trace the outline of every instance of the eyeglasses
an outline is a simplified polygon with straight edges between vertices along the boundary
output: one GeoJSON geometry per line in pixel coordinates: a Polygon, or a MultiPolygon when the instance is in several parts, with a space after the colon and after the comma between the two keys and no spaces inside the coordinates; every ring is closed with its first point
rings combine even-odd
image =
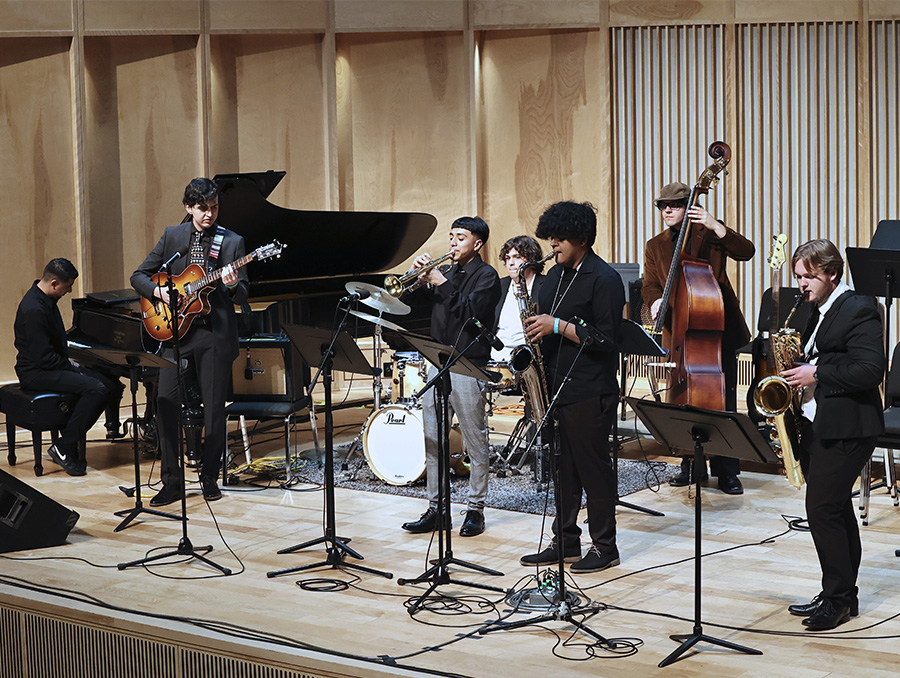
{"type": "Polygon", "coordinates": [[[657,204],[658,210],[663,211],[667,208],[678,209],[686,207],[687,203],[685,200],[681,200],[677,201],[659,201],[657,204]]]}

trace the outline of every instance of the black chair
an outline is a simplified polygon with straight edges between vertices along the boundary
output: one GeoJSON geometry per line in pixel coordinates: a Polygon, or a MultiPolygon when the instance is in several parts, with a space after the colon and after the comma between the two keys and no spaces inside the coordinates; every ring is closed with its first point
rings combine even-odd
{"type": "MultiPolygon", "coordinates": [[[[885,397],[885,431],[878,439],[875,454],[882,449],[885,472],[884,480],[873,487],[886,486],[895,506],[900,506],[895,468],[894,449],[900,449],[900,342],[893,350],[885,397]]],[[[860,482],[860,501],[859,508],[862,525],[868,525],[868,516],[870,493],[873,488],[871,484],[872,462],[871,457],[862,470],[860,482]]]]}
{"type": "Polygon", "coordinates": [[[5,415],[8,446],[8,461],[10,465],[16,465],[15,443],[17,427],[31,431],[34,454],[34,471],[36,476],[41,476],[43,472],[42,459],[43,432],[50,431],[52,442],[56,444],[60,430],[64,428],[78,398],[78,394],[65,394],[49,392],[25,391],[17,384],[10,384],[0,388],[0,409],[5,415]]]}

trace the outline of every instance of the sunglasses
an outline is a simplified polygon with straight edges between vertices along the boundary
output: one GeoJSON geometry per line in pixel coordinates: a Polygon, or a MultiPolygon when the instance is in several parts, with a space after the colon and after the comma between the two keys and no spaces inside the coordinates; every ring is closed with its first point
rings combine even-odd
{"type": "Polygon", "coordinates": [[[686,207],[688,203],[684,200],[680,200],[676,201],[659,201],[657,204],[658,210],[663,211],[667,208],[677,209],[686,207]]]}

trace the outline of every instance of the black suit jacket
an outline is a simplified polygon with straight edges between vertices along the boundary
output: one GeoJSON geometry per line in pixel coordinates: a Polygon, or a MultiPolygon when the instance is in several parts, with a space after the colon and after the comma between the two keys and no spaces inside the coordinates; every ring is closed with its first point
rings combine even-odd
{"type": "Polygon", "coordinates": [[[817,371],[818,384],[815,391],[816,411],[813,429],[821,439],[844,439],[879,435],[885,429],[879,387],[884,375],[885,361],[882,323],[875,300],[848,290],[838,298],[823,318],[816,336],[816,348],[818,352],[817,371]]]}
{"type": "MultiPolygon", "coordinates": [[[[131,284],[135,290],[148,299],[154,299],[155,283],[150,279],[167,260],[177,252],[183,255],[171,265],[174,277],[183,273],[189,262],[189,248],[194,227],[190,221],[166,229],[157,244],[131,277],[131,284]]],[[[248,285],[247,270],[244,266],[238,271],[239,283],[233,288],[228,288],[220,280],[209,296],[210,306],[211,330],[226,343],[231,361],[239,355],[237,324],[234,306],[245,302],[248,297],[248,285]]],[[[246,255],[243,237],[225,228],[225,234],[215,268],[221,268],[246,255]]]]}
{"type": "MultiPolygon", "coordinates": [[[[503,304],[508,294],[511,283],[511,278],[507,276],[500,279],[501,293],[500,299],[495,310],[494,331],[498,330],[500,316],[503,304]]],[[[545,276],[542,274],[536,274],[533,283],[530,295],[532,300],[536,303],[539,296],[539,292],[545,276]]]]}

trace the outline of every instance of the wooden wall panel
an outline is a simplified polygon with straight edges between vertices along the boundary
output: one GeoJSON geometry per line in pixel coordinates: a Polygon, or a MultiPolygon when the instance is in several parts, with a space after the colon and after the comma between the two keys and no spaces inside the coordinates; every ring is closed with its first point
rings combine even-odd
{"type": "MultiPolygon", "coordinates": [[[[616,261],[643,263],[644,243],[665,228],[653,203],[663,185],[677,180],[692,186],[712,160],[707,154],[709,143],[721,139],[734,147],[734,139],[725,115],[726,63],[724,27],[678,27],[616,28],[612,30],[614,167],[613,184],[614,230],[618,237],[616,261]]],[[[721,185],[700,202],[715,216],[728,221],[727,191],[721,185]]]]}
{"type": "Polygon", "coordinates": [[[166,226],[177,224],[184,215],[181,199],[186,183],[203,172],[200,150],[196,37],[94,37],[84,40],[87,81],[86,104],[86,144],[90,231],[89,254],[95,290],[127,288],[130,275],[151,249],[166,226]]]}
{"type": "Polygon", "coordinates": [[[123,32],[133,33],[166,31],[171,32],[200,32],[200,0],[88,0],[83,3],[84,11],[84,29],[86,33],[123,32]]]}
{"type": "Polygon", "coordinates": [[[342,197],[341,210],[421,211],[435,214],[439,225],[427,246],[433,256],[447,252],[448,228],[453,219],[466,213],[474,202],[469,192],[468,96],[463,35],[458,33],[416,33],[376,36],[343,35],[338,38],[338,104],[342,197]]]}
{"type": "Polygon", "coordinates": [[[900,19],[900,4],[895,0],[867,0],[867,6],[868,18],[873,21],[878,20],[900,19]]]}
{"type": "Polygon", "coordinates": [[[533,234],[539,216],[548,205],[561,200],[589,201],[597,205],[601,190],[599,178],[600,133],[603,123],[600,114],[600,37],[597,31],[576,30],[553,32],[490,32],[485,34],[481,54],[483,126],[485,154],[482,178],[486,217],[493,230],[495,265],[500,245],[511,236],[524,233],[533,234]]]}
{"type": "Polygon", "coordinates": [[[29,32],[74,31],[73,5],[71,0],[43,0],[39,2],[32,0],[0,0],[0,33],[29,32]]]}
{"type": "MultiPolygon", "coordinates": [[[[0,250],[0,318],[4,319],[0,326],[0,380],[14,379],[13,321],[18,303],[49,260],[55,257],[66,257],[82,269],[74,218],[76,207],[73,173],[74,157],[69,50],[70,38],[8,38],[0,41],[0,106],[4,121],[0,128],[0,185],[5,186],[0,217],[3,246],[0,250]]],[[[72,316],[67,301],[59,305],[66,320],[72,316]]]]}
{"type": "Polygon", "coordinates": [[[262,171],[270,169],[287,171],[287,175],[268,199],[275,204],[295,209],[328,209],[325,99],[322,66],[322,40],[320,35],[264,36],[214,36],[211,42],[213,68],[210,143],[211,173],[262,171]]]}
{"type": "Polygon", "coordinates": [[[900,131],[897,124],[900,119],[900,22],[878,22],[872,24],[870,41],[872,114],[871,126],[872,190],[872,212],[870,216],[873,229],[882,219],[900,219],[900,138],[900,131]]]}
{"type": "Polygon", "coordinates": [[[609,22],[611,26],[638,26],[725,23],[733,18],[733,1],[740,3],[745,0],[668,0],[664,3],[657,0],[609,0],[609,22]]]}
{"type": "Polygon", "coordinates": [[[273,0],[259,1],[209,0],[210,31],[215,32],[242,32],[250,30],[274,31],[279,30],[285,31],[294,30],[322,32],[326,29],[329,9],[327,0],[273,0]]]}
{"type": "Polygon", "coordinates": [[[817,0],[813,3],[801,2],[787,2],[783,0],[740,0],[734,4],[735,19],[740,22],[824,21],[853,21],[858,19],[861,4],[859,0],[817,0]]]}
{"type": "Polygon", "coordinates": [[[419,30],[454,31],[466,28],[466,9],[465,0],[334,0],[335,30],[339,32],[419,30]]]}
{"type": "Polygon", "coordinates": [[[771,283],[765,260],[773,235],[784,232],[788,237],[784,283],[791,284],[790,255],[797,246],[812,238],[830,238],[842,252],[848,246],[867,246],[871,236],[870,224],[857,222],[857,195],[856,38],[855,25],[846,23],[755,25],[739,27],[737,46],[739,87],[738,96],[738,139],[735,169],[732,178],[740,185],[739,226],[757,242],[759,252],[750,270],[752,274],[743,290],[744,308],[749,318],[756,318],[763,290],[771,283]]]}
{"type": "Polygon", "coordinates": [[[471,5],[473,29],[508,27],[518,28],[533,27],[571,27],[582,26],[594,28],[600,23],[602,9],[600,0],[557,0],[551,3],[544,0],[472,0],[471,5]]]}

